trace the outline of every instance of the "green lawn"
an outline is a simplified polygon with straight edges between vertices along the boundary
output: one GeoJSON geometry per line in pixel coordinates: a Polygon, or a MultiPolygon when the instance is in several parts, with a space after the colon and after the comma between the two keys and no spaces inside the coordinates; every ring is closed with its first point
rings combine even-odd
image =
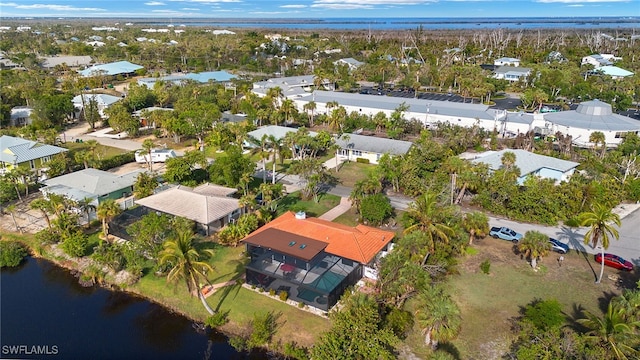
{"type": "MultiPolygon", "coordinates": [[[[288,305],[277,299],[246,289],[239,285],[222,287],[207,299],[208,304],[215,310],[222,311],[229,311],[230,323],[222,329],[236,334],[252,320],[254,313],[262,311],[271,311],[282,314],[276,337],[284,343],[292,340],[305,345],[311,345],[320,332],[327,330],[330,324],[328,320],[301,310],[294,306],[288,305]]],[[[156,300],[193,318],[203,320],[209,315],[197,297],[189,296],[184,283],[172,284],[166,282],[166,278],[150,273],[142,277],[139,282],[132,286],[132,290],[142,295],[156,300]]],[[[214,248],[215,256],[210,260],[216,271],[210,278],[212,283],[217,283],[240,279],[244,272],[243,262],[244,258],[242,253],[245,247],[225,247],[211,243],[198,243],[199,247],[214,248]]]]}
{"type": "Polygon", "coordinates": [[[313,199],[309,200],[302,200],[299,190],[286,196],[278,201],[278,207],[276,216],[279,216],[287,211],[304,211],[308,216],[315,217],[320,216],[340,203],[340,197],[332,194],[324,194],[320,195],[318,204],[313,199]]]}
{"type": "Polygon", "coordinates": [[[332,171],[332,174],[338,178],[339,183],[345,186],[349,187],[353,187],[355,183],[359,181],[367,178],[368,174],[371,170],[375,168],[375,165],[359,163],[355,162],[344,162],[338,172],[332,171]]]}
{"type": "MultiPolygon", "coordinates": [[[[128,151],[121,149],[100,144],[97,144],[95,151],[96,155],[103,159],[112,157],[116,155],[122,154],[128,152],[128,151]]],[[[70,150],[71,153],[84,150],[89,151],[89,147],[86,142],[80,143],[71,142],[67,142],[62,146],[70,150]]]]}
{"type": "MultiPolygon", "coordinates": [[[[462,318],[462,331],[453,344],[463,359],[469,358],[498,359],[506,352],[513,337],[511,330],[511,319],[519,315],[520,309],[537,298],[544,299],[556,299],[563,305],[563,309],[568,317],[580,317],[574,309],[583,308],[596,313],[602,313],[598,306],[605,296],[619,293],[611,281],[604,280],[600,285],[594,284],[594,275],[591,269],[591,258],[573,252],[566,255],[563,267],[558,267],[555,254],[551,254],[541,262],[541,271],[534,272],[528,263],[512,252],[510,244],[492,239],[486,239],[473,246],[479,252],[460,259],[459,274],[451,276],[447,285],[454,299],[460,306],[462,318]],[[489,258],[491,262],[490,275],[485,275],[479,269],[479,263],[489,258]]],[[[420,357],[429,352],[422,346],[424,339],[417,328],[407,341],[420,357]]]]}

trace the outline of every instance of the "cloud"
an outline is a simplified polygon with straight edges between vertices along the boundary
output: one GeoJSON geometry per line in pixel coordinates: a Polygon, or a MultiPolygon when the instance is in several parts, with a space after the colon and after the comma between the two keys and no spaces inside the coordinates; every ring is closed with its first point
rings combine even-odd
{"type": "Polygon", "coordinates": [[[569,4],[571,5],[567,5],[567,7],[584,7],[584,4],[569,4]]]}
{"type": "Polygon", "coordinates": [[[152,1],[144,3],[145,5],[152,6],[159,6],[166,5],[165,3],[157,1],[152,1]]]}
{"type": "Polygon", "coordinates": [[[29,5],[13,3],[0,3],[1,6],[12,7],[17,9],[36,10],[45,9],[43,10],[60,11],[94,11],[101,12],[106,11],[106,9],[98,8],[82,8],[69,5],[44,4],[31,4],[29,5]]]}
{"type": "Polygon", "coordinates": [[[373,9],[377,6],[388,6],[411,5],[418,5],[436,2],[439,0],[313,0],[312,8],[336,9],[339,10],[364,9],[373,9]]]}
{"type": "Polygon", "coordinates": [[[179,10],[190,11],[200,11],[200,9],[198,8],[182,8],[179,10]]]}
{"type": "Polygon", "coordinates": [[[307,6],[308,5],[297,4],[298,5],[294,4],[290,5],[283,5],[279,7],[281,8],[306,8],[307,6]]]}

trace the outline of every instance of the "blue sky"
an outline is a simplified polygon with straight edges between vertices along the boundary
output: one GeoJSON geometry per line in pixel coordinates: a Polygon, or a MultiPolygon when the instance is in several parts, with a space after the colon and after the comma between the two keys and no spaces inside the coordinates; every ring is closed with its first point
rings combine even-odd
{"type": "Polygon", "coordinates": [[[89,0],[0,0],[0,17],[107,17],[111,18],[140,17],[183,18],[205,17],[214,18],[355,18],[388,17],[408,18],[413,17],[574,17],[607,16],[640,16],[640,0],[89,0]]]}

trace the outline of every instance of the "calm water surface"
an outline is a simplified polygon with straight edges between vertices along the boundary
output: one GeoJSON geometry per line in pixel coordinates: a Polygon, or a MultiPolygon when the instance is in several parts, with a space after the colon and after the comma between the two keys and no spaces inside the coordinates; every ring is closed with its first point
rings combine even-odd
{"type": "Polygon", "coordinates": [[[225,337],[216,333],[206,334],[195,332],[189,319],[170,312],[158,305],[128,294],[95,287],[83,289],[69,272],[44,260],[29,258],[20,267],[1,271],[0,279],[0,358],[41,359],[244,359],[248,357],[237,353],[228,343],[225,337]],[[42,354],[27,353],[10,355],[11,346],[25,345],[30,352],[38,345],[42,354]]]}

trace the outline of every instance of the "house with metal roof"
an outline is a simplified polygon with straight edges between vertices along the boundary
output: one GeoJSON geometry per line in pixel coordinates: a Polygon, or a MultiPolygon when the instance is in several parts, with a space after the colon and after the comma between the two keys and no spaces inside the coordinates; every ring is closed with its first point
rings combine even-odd
{"type": "Polygon", "coordinates": [[[46,168],[46,163],[50,161],[52,157],[60,153],[68,151],[67,149],[56,146],[41,143],[21,138],[4,135],[0,137],[0,172],[4,173],[16,166],[28,169],[33,171],[38,169],[43,170],[46,168]]]}
{"type": "Polygon", "coordinates": [[[622,59],[611,54],[592,54],[582,58],[581,65],[589,64],[597,68],[604,66],[614,65],[612,64],[616,61],[620,60],[622,59]]]}
{"type": "Polygon", "coordinates": [[[530,68],[519,67],[513,66],[500,66],[494,70],[493,77],[497,79],[503,79],[512,82],[516,82],[529,76],[531,72],[530,68]]]}
{"type": "Polygon", "coordinates": [[[87,199],[92,199],[91,204],[96,206],[108,199],[116,200],[124,209],[126,204],[122,200],[132,195],[133,191],[133,187],[139,174],[146,171],[142,169],[120,175],[98,169],[90,168],[82,170],[59,176],[44,181],[45,186],[39,190],[46,196],[51,193],[61,195],[78,202],[87,199]]]}
{"type": "Polygon", "coordinates": [[[616,146],[622,142],[627,133],[631,133],[640,134],[640,122],[629,117],[613,113],[611,105],[599,100],[593,100],[580,103],[576,110],[555,112],[544,114],[544,124],[534,122],[534,126],[543,126],[550,129],[552,134],[558,132],[572,136],[572,141],[576,144],[582,146],[595,146],[589,140],[591,134],[597,131],[602,132],[605,136],[605,141],[608,146],[616,146]]]}
{"type": "Polygon", "coordinates": [[[212,82],[225,83],[237,78],[236,76],[226,71],[222,70],[223,71],[216,71],[196,73],[192,73],[177,75],[170,75],[157,78],[142,78],[137,80],[138,84],[147,86],[147,87],[152,90],[156,82],[160,81],[177,85],[179,86],[188,81],[194,81],[200,83],[207,83],[212,82]]]}
{"type": "MultiPolygon", "coordinates": [[[[268,126],[263,126],[255,130],[248,132],[247,135],[255,139],[260,140],[265,136],[269,137],[272,136],[277,140],[281,140],[285,138],[288,133],[296,133],[299,129],[295,128],[282,126],[272,125],[266,125],[268,126]]],[[[318,134],[312,131],[308,131],[310,136],[314,137],[318,134]]],[[[246,146],[250,147],[254,146],[247,143],[246,146]]]]}
{"type": "Polygon", "coordinates": [[[520,59],[508,57],[501,57],[501,58],[494,60],[494,65],[499,66],[506,66],[519,67],[520,65],[520,59]]]}
{"type": "Polygon", "coordinates": [[[290,299],[326,311],[335,305],[345,290],[355,285],[366,273],[375,278],[378,259],[390,249],[395,233],[363,225],[353,227],[315,218],[308,217],[303,213],[287,212],[252,233],[242,240],[250,257],[250,261],[246,266],[246,283],[269,290],[287,291],[290,299]]]}
{"type": "Polygon", "coordinates": [[[365,64],[353,58],[343,58],[334,62],[334,65],[346,65],[349,69],[349,71],[353,71],[365,64]]]}
{"type": "Polygon", "coordinates": [[[634,73],[624,69],[614,66],[609,65],[607,66],[602,66],[590,71],[590,73],[598,75],[600,74],[610,76],[614,79],[621,79],[630,76],[634,75],[634,73]]]}
{"type": "Polygon", "coordinates": [[[400,156],[406,154],[413,144],[412,142],[355,134],[344,134],[336,139],[336,144],[341,148],[337,150],[337,155],[339,160],[354,161],[359,161],[356,159],[366,159],[370,163],[377,164],[384,153],[393,156],[400,156]]]}
{"type": "Polygon", "coordinates": [[[135,64],[131,63],[127,61],[121,61],[105,64],[92,66],[78,72],[84,77],[89,77],[103,75],[107,76],[124,75],[130,75],[134,74],[138,70],[142,69],[145,67],[135,64]]]}
{"type": "Polygon", "coordinates": [[[230,196],[238,190],[212,184],[204,184],[194,188],[179,185],[157,193],[148,197],[135,200],[135,203],[153,210],[174,216],[178,216],[193,220],[206,236],[237,220],[245,211],[239,200],[230,196]]]}
{"type": "Polygon", "coordinates": [[[82,111],[83,107],[88,105],[92,100],[96,102],[99,114],[103,117],[105,117],[104,109],[106,109],[115,103],[123,99],[119,97],[106,94],[83,94],[75,96],[72,101],[75,108],[78,113],[82,111]]]}
{"type": "Polygon", "coordinates": [[[523,185],[528,176],[533,176],[548,179],[553,179],[558,183],[564,181],[568,181],[571,175],[573,174],[579,163],[537,154],[520,149],[507,149],[496,152],[492,151],[479,154],[471,161],[474,163],[483,163],[488,165],[490,170],[498,170],[503,167],[502,158],[507,151],[515,154],[515,162],[514,166],[520,169],[520,175],[517,180],[519,185],[523,185]]]}
{"type": "MultiPolygon", "coordinates": [[[[304,75],[300,76],[293,76],[289,77],[273,78],[266,80],[253,83],[253,87],[252,92],[261,97],[263,97],[267,95],[269,89],[279,87],[286,98],[297,98],[310,93],[314,84],[315,75],[304,75]]],[[[329,84],[328,79],[323,82],[325,88],[328,88],[329,84]]]]}

